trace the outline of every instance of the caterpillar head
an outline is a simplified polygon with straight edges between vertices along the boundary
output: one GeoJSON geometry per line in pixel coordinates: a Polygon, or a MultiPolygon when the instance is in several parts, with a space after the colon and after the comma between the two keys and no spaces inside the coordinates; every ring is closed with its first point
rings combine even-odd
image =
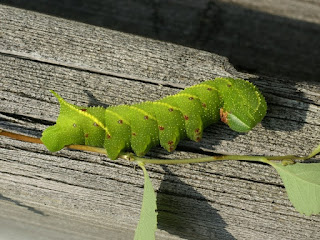
{"type": "Polygon", "coordinates": [[[240,79],[222,78],[218,78],[214,81],[216,86],[219,90],[220,95],[223,100],[223,105],[220,109],[220,117],[221,121],[225,123],[232,129],[239,132],[247,132],[257,125],[261,121],[265,115],[267,110],[267,105],[265,100],[260,91],[251,83],[247,81],[240,79]]]}

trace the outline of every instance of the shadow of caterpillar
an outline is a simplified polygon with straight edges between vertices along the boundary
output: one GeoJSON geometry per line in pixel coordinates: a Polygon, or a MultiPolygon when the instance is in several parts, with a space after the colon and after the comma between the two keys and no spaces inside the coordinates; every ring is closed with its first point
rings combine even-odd
{"type": "Polygon", "coordinates": [[[169,96],[154,102],[149,101],[137,104],[112,106],[107,108],[97,107],[81,107],[65,102],[56,92],[50,91],[58,98],[60,105],[60,114],[54,126],[49,127],[43,132],[41,140],[50,151],[58,151],[67,145],[74,144],[86,145],[105,148],[110,159],[115,159],[125,150],[132,149],[137,156],[143,156],[154,146],[159,144],[171,153],[176,147],[180,140],[186,137],[197,142],[201,140],[203,129],[221,119],[225,123],[232,129],[239,132],[247,132],[263,119],[266,113],[267,106],[264,98],[258,89],[251,83],[242,79],[222,78],[217,78],[213,80],[209,80],[185,89],[175,95],[169,96]]]}

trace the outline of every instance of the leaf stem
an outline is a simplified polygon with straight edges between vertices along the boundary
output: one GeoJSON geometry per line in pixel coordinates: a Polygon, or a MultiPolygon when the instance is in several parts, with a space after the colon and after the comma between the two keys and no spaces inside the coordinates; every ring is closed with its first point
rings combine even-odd
{"type": "MultiPolygon", "coordinates": [[[[177,159],[156,159],[144,158],[136,156],[132,153],[124,153],[118,157],[129,161],[133,161],[143,165],[146,164],[184,164],[197,163],[218,161],[231,160],[239,160],[261,162],[271,164],[271,161],[284,161],[282,162],[290,164],[295,162],[295,160],[306,160],[315,156],[320,152],[320,145],[312,151],[309,155],[304,157],[300,157],[292,155],[278,156],[258,156],[236,155],[229,155],[213,156],[209,156],[201,158],[177,159]]],[[[6,136],[21,141],[42,144],[40,138],[31,137],[24,135],[14,133],[10,132],[0,129],[0,135],[6,136]]],[[[104,154],[107,154],[106,150],[103,148],[89,146],[83,145],[68,145],[67,148],[104,154]]]]}
{"type": "Polygon", "coordinates": [[[320,147],[319,147],[315,150],[309,155],[305,157],[299,157],[294,155],[276,156],[259,156],[237,155],[227,155],[215,156],[211,156],[200,158],[178,159],[153,159],[143,158],[132,155],[128,158],[126,155],[122,156],[131,161],[140,161],[146,164],[181,164],[200,163],[205,162],[222,161],[227,160],[250,161],[261,162],[265,163],[270,164],[271,161],[283,161],[284,164],[292,164],[297,160],[306,160],[316,155],[319,151],[320,147]],[[315,151],[318,150],[318,152],[315,151]]]}
{"type": "Polygon", "coordinates": [[[252,161],[263,162],[268,163],[268,159],[266,157],[260,156],[256,156],[236,155],[224,155],[220,156],[211,156],[200,158],[177,159],[153,159],[143,158],[135,156],[132,157],[134,158],[130,160],[133,161],[138,161],[142,162],[146,164],[187,164],[194,163],[211,162],[215,161],[232,160],[239,160],[252,161]]]}
{"type": "Polygon", "coordinates": [[[304,160],[310,159],[311,158],[320,153],[320,145],[318,145],[309,155],[304,158],[304,160]]]}

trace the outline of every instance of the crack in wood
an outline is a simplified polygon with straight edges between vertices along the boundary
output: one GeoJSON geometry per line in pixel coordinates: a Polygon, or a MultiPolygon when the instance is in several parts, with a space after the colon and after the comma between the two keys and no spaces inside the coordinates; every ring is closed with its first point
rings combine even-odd
{"type": "Polygon", "coordinates": [[[130,75],[122,73],[118,73],[100,69],[95,68],[85,65],[80,65],[75,63],[67,62],[60,62],[53,59],[48,58],[44,58],[40,56],[36,56],[35,54],[32,54],[10,50],[0,49],[0,54],[7,56],[10,56],[26,60],[53,65],[56,66],[92,73],[124,79],[129,80],[157,85],[161,85],[178,89],[185,89],[186,85],[174,83],[158,80],[130,75]]]}

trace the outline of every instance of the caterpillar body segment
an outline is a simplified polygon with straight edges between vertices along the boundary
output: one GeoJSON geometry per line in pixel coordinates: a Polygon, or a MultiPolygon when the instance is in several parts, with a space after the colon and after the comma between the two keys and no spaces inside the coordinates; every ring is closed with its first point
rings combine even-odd
{"type": "Polygon", "coordinates": [[[98,147],[104,147],[110,159],[116,159],[122,151],[131,149],[137,156],[143,156],[153,147],[159,144],[171,153],[176,147],[180,140],[187,137],[194,141],[200,141],[204,128],[216,122],[220,119],[231,127],[234,131],[246,132],[253,128],[266,114],[267,106],[264,98],[257,88],[249,82],[241,79],[223,78],[217,78],[213,80],[209,80],[185,89],[175,95],[169,96],[154,102],[146,102],[130,105],[119,105],[106,108],[98,107],[82,107],[70,104],[63,100],[59,95],[52,91],[59,101],[60,105],[60,114],[55,125],[47,128],[43,133],[41,140],[50,151],[57,151],[70,144],[83,144],[98,147]]]}

